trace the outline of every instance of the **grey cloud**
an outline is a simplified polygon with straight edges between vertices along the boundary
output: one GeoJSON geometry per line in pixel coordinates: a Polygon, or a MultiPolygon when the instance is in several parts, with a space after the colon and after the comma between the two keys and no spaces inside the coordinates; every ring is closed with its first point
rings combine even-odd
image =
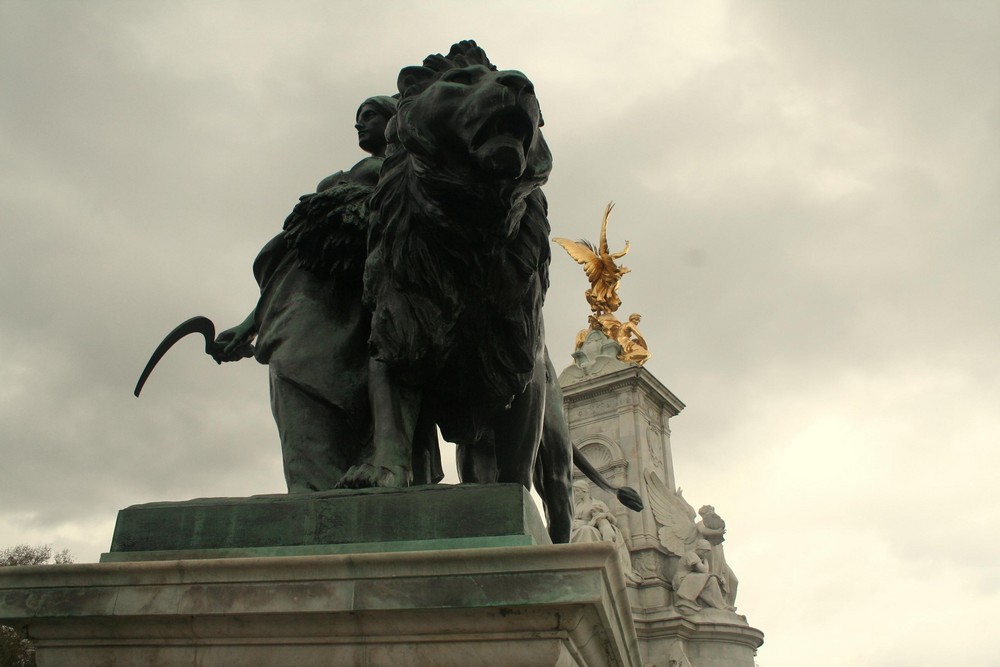
{"type": "MultiPolygon", "coordinates": [[[[459,3],[433,4],[418,16],[393,6],[351,7],[329,3],[0,3],[0,135],[6,158],[0,165],[0,350],[0,446],[17,464],[0,474],[0,547],[23,534],[61,536],[105,524],[121,506],[147,501],[282,491],[280,456],[267,402],[266,369],[251,362],[216,367],[191,339],[164,358],[138,401],[129,393],[148,355],[165,332],[192,314],[210,315],[221,328],[239,322],[257,299],[249,264],[303,192],[360,156],[350,127],[357,104],[369,94],[391,92],[398,69],[469,35],[480,41],[499,65],[526,70],[539,86],[556,167],[547,190],[554,235],[596,239],[604,203],[618,201],[609,230],[612,246],[631,240],[622,310],[639,312],[654,355],[648,367],[690,406],[672,423],[676,475],[694,502],[714,502],[731,526],[731,557],[743,583],[741,609],[769,635],[759,661],[767,667],[800,664],[830,632],[846,638],[824,664],[891,665],[906,640],[865,641],[850,625],[850,618],[877,616],[870,590],[911,595],[906,568],[962,578],[955,608],[986,609],[996,597],[995,541],[986,528],[998,513],[988,472],[995,467],[998,308],[1000,95],[996,67],[1000,18],[993,3],[839,3],[583,6],[571,14],[553,4],[518,9],[511,21],[459,3]],[[860,574],[837,536],[859,539],[885,557],[860,574]],[[838,576],[858,577],[856,589],[837,588],[838,576]],[[810,578],[809,587],[796,586],[788,572],[810,578]],[[954,546],[972,540],[972,557],[954,546]]],[[[558,366],[567,364],[575,332],[586,324],[583,272],[555,247],[546,314],[549,346],[558,366]]],[[[954,655],[935,643],[908,665],[938,664],[954,655]]],[[[95,559],[111,535],[94,535],[79,556],[95,559]]],[[[967,659],[986,654],[969,641],[967,659]]]]}

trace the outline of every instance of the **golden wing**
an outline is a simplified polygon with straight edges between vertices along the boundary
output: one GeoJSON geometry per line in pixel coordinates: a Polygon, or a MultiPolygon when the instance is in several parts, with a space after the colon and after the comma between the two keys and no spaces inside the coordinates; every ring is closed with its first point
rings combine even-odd
{"type": "Polygon", "coordinates": [[[615,205],[613,201],[608,203],[602,220],[599,247],[599,252],[602,257],[607,257],[610,253],[607,241],[607,228],[609,215],[615,205]]]}
{"type": "Polygon", "coordinates": [[[573,241],[559,237],[554,237],[552,240],[560,245],[570,256],[574,260],[583,266],[588,280],[593,284],[598,280],[602,272],[603,263],[593,247],[587,241],[573,241]]]}

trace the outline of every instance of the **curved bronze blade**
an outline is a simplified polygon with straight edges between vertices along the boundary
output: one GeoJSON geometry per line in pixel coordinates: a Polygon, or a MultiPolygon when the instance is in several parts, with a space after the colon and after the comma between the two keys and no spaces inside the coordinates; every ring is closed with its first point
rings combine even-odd
{"type": "Polygon", "coordinates": [[[138,397],[143,386],[148,377],[158,362],[173,345],[182,338],[193,333],[200,333],[205,337],[206,343],[205,350],[209,355],[213,352],[215,344],[215,326],[211,320],[203,316],[196,316],[187,320],[176,327],[167,335],[154,351],[146,365],[134,389],[134,395],[138,397]]]}

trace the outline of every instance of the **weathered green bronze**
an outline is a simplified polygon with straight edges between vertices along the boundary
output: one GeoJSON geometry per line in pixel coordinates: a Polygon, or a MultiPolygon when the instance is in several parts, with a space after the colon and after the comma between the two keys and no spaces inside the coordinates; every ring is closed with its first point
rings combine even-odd
{"type": "Polygon", "coordinates": [[[205,339],[205,352],[217,358],[217,362],[228,361],[233,361],[253,356],[253,347],[249,340],[235,346],[231,346],[226,348],[215,340],[215,327],[213,322],[204,316],[195,316],[175,327],[163,340],[154,351],[141,374],[134,390],[134,395],[138,397],[147,379],[158,362],[172,346],[182,338],[193,333],[201,333],[205,339]]]}
{"type": "Polygon", "coordinates": [[[555,372],[544,343],[542,314],[550,257],[547,205],[541,190],[553,163],[541,130],[542,116],[532,83],[521,71],[497,69],[474,41],[464,41],[399,73],[397,97],[371,97],[359,107],[355,124],[361,148],[372,155],[322,180],[316,193],[303,196],[276,237],[267,244],[254,262],[254,274],[262,292],[258,303],[242,323],[221,333],[206,349],[218,362],[236,360],[253,344],[254,358],[269,366],[272,408],[281,439],[285,475],[290,493],[326,491],[336,487],[396,487],[437,482],[442,478],[436,429],[456,445],[462,482],[535,484],[544,500],[552,542],[567,542],[573,515],[571,476],[574,459],[585,474],[635,510],[642,504],[634,490],[611,487],[571,444],[555,372]]]}
{"type": "Polygon", "coordinates": [[[531,496],[519,484],[484,485],[461,484],[412,487],[404,490],[388,489],[339,490],[306,494],[269,495],[244,498],[209,498],[178,502],[145,503],[120,510],[110,551],[102,556],[102,562],[113,562],[163,559],[167,554],[174,559],[291,555],[532,545],[550,543],[531,496]]]}

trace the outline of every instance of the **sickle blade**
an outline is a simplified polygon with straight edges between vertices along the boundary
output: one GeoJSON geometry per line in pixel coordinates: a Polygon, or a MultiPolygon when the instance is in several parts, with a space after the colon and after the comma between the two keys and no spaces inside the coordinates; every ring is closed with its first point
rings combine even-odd
{"type": "Polygon", "coordinates": [[[196,316],[187,320],[176,327],[167,335],[152,354],[139,379],[134,390],[134,395],[138,397],[148,377],[158,362],[173,345],[182,338],[193,333],[199,333],[203,335],[206,341],[206,353],[211,353],[215,338],[215,326],[211,320],[203,316],[196,316]]]}

